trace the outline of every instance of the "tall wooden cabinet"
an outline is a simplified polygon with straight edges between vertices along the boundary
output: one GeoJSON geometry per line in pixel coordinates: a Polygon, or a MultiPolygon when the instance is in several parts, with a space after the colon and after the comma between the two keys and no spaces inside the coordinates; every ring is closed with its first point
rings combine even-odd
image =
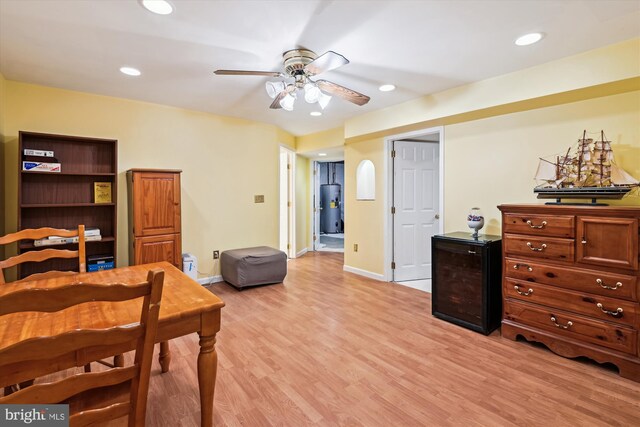
{"type": "MultiPolygon", "coordinates": [[[[97,241],[86,241],[86,255],[110,255],[116,258],[117,240],[117,140],[47,134],[22,131],[19,134],[18,217],[18,230],[47,227],[74,229],[81,224],[88,228],[95,227],[100,229],[101,239],[97,241]],[[22,169],[25,150],[53,151],[54,158],[41,158],[37,160],[52,163],[60,163],[60,172],[52,172],[22,169]],[[94,186],[95,182],[105,182],[111,185],[111,202],[95,203],[94,194],[94,186]]],[[[38,263],[28,263],[21,266],[18,272],[18,279],[34,273],[52,270],[78,270],[78,259],[53,259],[38,263]]],[[[22,241],[18,248],[19,253],[47,248],[34,246],[33,242],[22,241]]],[[[60,249],[74,249],[77,244],[55,246],[60,249]]]]}
{"type": "Polygon", "coordinates": [[[621,376],[640,382],[640,279],[639,260],[640,208],[623,207],[502,205],[503,247],[504,261],[502,335],[514,340],[519,334],[528,340],[542,342],[553,351],[565,357],[587,356],[601,363],[610,362],[618,367],[621,376]]]}
{"type": "Polygon", "coordinates": [[[129,210],[130,244],[129,256],[131,265],[163,261],[167,261],[181,269],[181,201],[180,170],[138,169],[127,170],[129,210]]]}

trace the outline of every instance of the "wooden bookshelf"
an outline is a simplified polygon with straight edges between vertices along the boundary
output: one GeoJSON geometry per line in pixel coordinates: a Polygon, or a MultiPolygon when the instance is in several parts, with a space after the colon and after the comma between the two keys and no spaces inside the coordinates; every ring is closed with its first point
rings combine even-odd
{"type": "MultiPolygon", "coordinates": [[[[116,258],[117,244],[117,140],[37,133],[21,131],[19,135],[18,229],[49,227],[72,229],[83,223],[87,227],[99,227],[103,240],[86,242],[86,255],[110,254],[116,258]],[[32,149],[54,151],[54,157],[61,166],[61,172],[23,171],[22,165],[24,149],[32,149]],[[112,189],[112,203],[94,203],[94,182],[110,182],[112,189]]],[[[78,270],[77,260],[51,260],[40,263],[27,263],[18,270],[19,279],[27,275],[52,269],[61,270],[78,270]]],[[[20,253],[33,250],[40,250],[46,247],[34,247],[33,242],[23,241],[18,248],[20,253]]],[[[54,247],[74,249],[78,245],[68,244],[54,247]]]]}

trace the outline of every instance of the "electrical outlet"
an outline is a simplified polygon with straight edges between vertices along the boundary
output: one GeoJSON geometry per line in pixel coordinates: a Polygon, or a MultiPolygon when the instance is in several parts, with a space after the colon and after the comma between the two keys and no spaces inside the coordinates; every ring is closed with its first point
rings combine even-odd
{"type": "Polygon", "coordinates": [[[214,259],[219,259],[219,250],[214,250],[213,253],[213,259],[216,260],[214,259]]]}
{"type": "Polygon", "coordinates": [[[358,252],[358,245],[357,243],[353,245],[353,250],[354,252],[358,252]]]}
{"type": "Polygon", "coordinates": [[[254,203],[264,203],[264,195],[254,195],[254,203]]]}

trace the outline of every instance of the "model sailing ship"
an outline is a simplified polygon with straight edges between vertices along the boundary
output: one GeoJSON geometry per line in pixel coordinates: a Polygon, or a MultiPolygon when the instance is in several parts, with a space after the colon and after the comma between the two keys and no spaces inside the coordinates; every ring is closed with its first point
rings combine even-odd
{"type": "Polygon", "coordinates": [[[603,131],[600,132],[600,140],[594,143],[593,139],[587,138],[586,129],[576,147],[575,152],[571,154],[571,147],[567,150],[566,154],[556,157],[554,161],[541,158],[535,178],[539,185],[533,190],[539,199],[556,199],[556,203],[547,204],[560,204],[562,198],[579,199],[592,198],[592,204],[596,204],[596,198],[615,199],[620,199],[640,183],[615,163],[612,148],[603,131]]]}

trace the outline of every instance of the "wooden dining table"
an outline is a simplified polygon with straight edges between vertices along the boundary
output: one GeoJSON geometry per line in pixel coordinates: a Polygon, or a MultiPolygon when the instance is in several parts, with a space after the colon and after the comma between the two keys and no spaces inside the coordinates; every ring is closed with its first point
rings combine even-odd
{"type": "MultiPolygon", "coordinates": [[[[167,262],[160,262],[89,273],[81,273],[48,279],[0,285],[0,295],[27,288],[50,288],[77,282],[100,284],[127,283],[132,284],[146,281],[148,270],[159,268],[165,271],[164,284],[156,342],[163,342],[192,333],[198,333],[200,349],[197,359],[198,382],[200,397],[202,426],[211,426],[213,417],[213,401],[217,367],[217,356],[215,348],[216,334],[220,329],[221,319],[222,300],[167,262]]],[[[19,313],[0,317],[0,348],[7,347],[17,342],[34,337],[54,335],[73,329],[105,328],[139,322],[142,300],[133,300],[125,302],[93,302],[73,307],[63,312],[49,313],[19,313]]],[[[25,365],[1,375],[3,382],[15,384],[73,367],[81,367],[92,361],[99,360],[135,349],[135,341],[124,345],[95,347],[62,360],[57,360],[45,367],[25,365]]],[[[160,351],[160,362],[164,372],[169,367],[170,353],[160,351]]]]}

